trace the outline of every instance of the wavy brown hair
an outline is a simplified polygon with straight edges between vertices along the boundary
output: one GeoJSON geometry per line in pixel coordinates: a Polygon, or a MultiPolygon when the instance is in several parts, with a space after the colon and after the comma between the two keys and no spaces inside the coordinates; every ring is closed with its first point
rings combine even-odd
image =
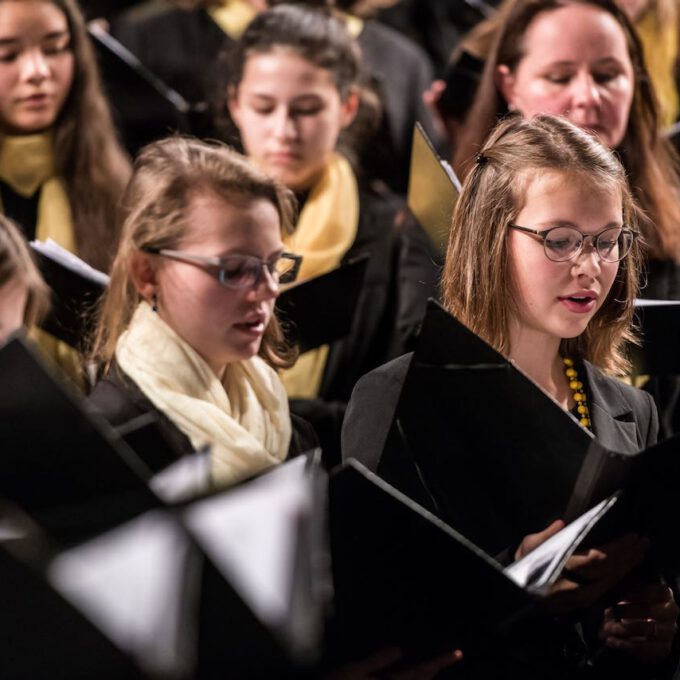
{"type": "MultiPolygon", "coordinates": [[[[177,136],[150,144],[139,153],[133,168],[133,174],[122,201],[126,216],[123,226],[118,251],[112,266],[110,283],[97,312],[97,326],[91,342],[90,357],[99,365],[108,366],[114,356],[118,338],[127,328],[141,298],[130,277],[130,262],[135,253],[146,248],[177,249],[187,228],[187,213],[194,198],[199,195],[212,194],[227,202],[264,199],[276,207],[283,232],[291,232],[295,214],[295,198],[290,191],[255,168],[240,154],[226,146],[177,136]]],[[[259,355],[274,368],[286,368],[293,364],[297,353],[286,344],[275,315],[264,332],[259,355]]]]}
{"type": "MultiPolygon", "coordinates": [[[[519,116],[511,116],[499,124],[482,147],[479,158],[468,174],[454,212],[442,282],[444,306],[461,321],[500,352],[509,354],[509,321],[516,314],[514,286],[508,248],[507,230],[522,209],[527,185],[536,176],[543,172],[563,172],[570,182],[581,182],[595,191],[621,193],[624,224],[637,231],[638,210],[627,184],[625,171],[615,155],[592,136],[563,118],[547,116],[524,119],[519,116]]],[[[620,263],[616,278],[608,296],[580,336],[562,341],[561,352],[566,356],[588,360],[609,373],[625,373],[630,367],[624,351],[624,344],[635,340],[632,323],[640,266],[640,249],[636,240],[630,251],[620,263]]]]}
{"type": "Polygon", "coordinates": [[[119,222],[118,203],[130,173],[130,165],[126,155],[118,141],[108,103],[103,92],[93,49],[86,31],[84,19],[74,0],[43,0],[59,8],[66,16],[71,38],[71,46],[74,56],[74,77],[70,92],[54,125],[56,172],[64,181],[73,216],[74,233],[78,254],[96,268],[108,270],[115,251],[119,222]]]}
{"type": "Polygon", "coordinates": [[[634,195],[644,213],[639,224],[645,238],[645,250],[647,255],[654,258],[670,258],[680,263],[680,176],[677,156],[661,130],[657,102],[644,61],[642,47],[635,31],[625,14],[611,0],[508,0],[501,8],[499,15],[490,20],[495,27],[496,33],[475,99],[454,157],[454,166],[462,177],[468,171],[472,159],[499,118],[508,112],[507,105],[496,85],[497,67],[505,64],[512,72],[524,56],[523,38],[529,26],[538,15],[578,3],[591,5],[612,16],[620,26],[625,38],[635,77],[634,95],[625,136],[617,151],[627,172],[634,195]]]}
{"type": "Polygon", "coordinates": [[[6,216],[0,215],[0,287],[12,281],[20,281],[28,288],[28,296],[24,316],[24,324],[29,327],[39,322],[49,309],[49,289],[43,280],[33,259],[25,239],[19,229],[6,216]]]}

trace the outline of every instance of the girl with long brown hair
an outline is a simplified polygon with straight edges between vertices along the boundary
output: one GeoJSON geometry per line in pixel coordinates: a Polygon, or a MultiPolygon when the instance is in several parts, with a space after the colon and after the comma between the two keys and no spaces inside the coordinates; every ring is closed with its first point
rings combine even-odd
{"type": "MultiPolygon", "coordinates": [[[[639,220],[623,167],[609,150],[565,119],[541,116],[528,119],[513,117],[500,124],[481,147],[455,207],[442,284],[445,308],[487,343],[507,357],[605,447],[626,454],[654,445],[659,427],[652,397],[609,376],[627,369],[624,344],[633,338],[631,323],[640,265],[639,220]]],[[[654,677],[655,663],[668,658],[675,635],[677,610],[671,591],[661,582],[639,582],[632,589],[637,614],[628,616],[602,605],[602,597],[628,602],[624,588],[612,595],[611,589],[644,558],[645,541],[631,535],[577,556],[568,566],[575,578],[562,577],[552,592],[562,611],[586,609],[585,619],[598,622],[598,634],[576,653],[562,656],[572,632],[568,620],[533,630],[518,643],[527,664],[521,677],[583,677],[578,668],[594,663],[593,677],[654,677]],[[600,641],[609,649],[603,655],[600,641]]],[[[343,428],[343,456],[361,459],[389,481],[402,486],[396,453],[383,454],[399,437],[392,419],[411,358],[408,354],[363,377],[354,392],[343,428]]],[[[426,488],[439,509],[452,506],[443,499],[453,486],[421,476],[412,482],[426,488]]],[[[517,550],[519,557],[563,526],[557,522],[537,536],[528,537],[517,550]]],[[[440,394],[437,399],[452,405],[452,447],[456,440],[454,409],[465,394],[440,394]]],[[[527,411],[508,402],[509,417],[520,418],[527,411]]],[[[510,676],[520,673],[509,652],[510,676]]],[[[456,528],[456,517],[442,517],[456,528]]],[[[495,414],[488,413],[490,427],[495,414]]]]}
{"type": "Polygon", "coordinates": [[[53,239],[97,268],[107,270],[115,252],[118,201],[129,174],[129,164],[116,138],[108,106],[101,89],[94,56],[81,14],[73,0],[1,0],[0,5],[0,196],[3,212],[16,220],[28,238],[53,239]]]}

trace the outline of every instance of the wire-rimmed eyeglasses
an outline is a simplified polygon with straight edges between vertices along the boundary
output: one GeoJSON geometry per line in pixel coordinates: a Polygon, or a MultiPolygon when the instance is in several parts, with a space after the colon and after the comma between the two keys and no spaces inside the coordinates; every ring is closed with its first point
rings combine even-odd
{"type": "Polygon", "coordinates": [[[564,262],[576,258],[582,251],[587,240],[596,251],[600,259],[605,262],[612,263],[619,262],[628,254],[635,240],[640,235],[635,231],[626,227],[609,227],[596,234],[586,235],[574,227],[568,226],[558,226],[540,231],[510,223],[509,227],[538,238],[543,242],[544,250],[546,257],[555,262],[564,262]]]}
{"type": "Polygon", "coordinates": [[[303,256],[285,252],[269,260],[265,260],[249,255],[234,254],[223,257],[215,257],[203,256],[176,250],[144,246],[142,251],[200,267],[217,279],[221,285],[229,289],[242,290],[254,287],[259,283],[265,268],[274,282],[284,284],[293,282],[297,277],[303,256]]]}

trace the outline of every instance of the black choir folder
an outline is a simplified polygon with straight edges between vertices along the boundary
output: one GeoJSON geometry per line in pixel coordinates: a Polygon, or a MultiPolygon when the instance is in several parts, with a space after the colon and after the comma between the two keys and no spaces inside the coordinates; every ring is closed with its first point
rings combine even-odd
{"type": "Polygon", "coordinates": [[[453,211],[461,189],[461,184],[450,165],[440,158],[419,122],[414,126],[407,201],[409,209],[429,236],[437,251],[444,258],[453,211]]]}
{"type": "Polygon", "coordinates": [[[341,641],[335,655],[398,646],[408,654],[452,650],[458,645],[468,657],[483,651],[491,638],[542,614],[541,599],[560,575],[567,560],[597,524],[618,503],[617,495],[605,499],[527,556],[505,568],[486,553],[440,519],[351,458],[331,476],[329,491],[331,553],[335,587],[335,603],[331,642],[341,641]]]}
{"type": "Polygon", "coordinates": [[[3,677],[51,677],[55,667],[70,669],[66,677],[218,677],[230,672],[239,677],[272,675],[311,664],[319,652],[325,599],[330,591],[323,572],[326,562],[319,520],[324,490],[318,460],[301,457],[228,491],[169,505],[161,501],[172,496],[162,475],[155,475],[109,424],[86,410],[81,401],[38,356],[27,341],[18,335],[0,349],[0,516],[0,592],[4,604],[0,618],[3,677]],[[45,616],[19,629],[27,603],[45,616]],[[81,655],[78,644],[88,645],[81,655]],[[63,661],[70,653],[73,663],[63,661]]]}
{"type": "Polygon", "coordinates": [[[54,669],[69,669],[62,677],[153,678],[294,677],[315,662],[319,655],[326,601],[331,591],[326,582],[326,563],[319,519],[326,495],[317,457],[300,457],[237,487],[170,508],[158,508],[143,512],[100,534],[64,548],[54,544],[15,513],[5,511],[0,543],[0,588],[4,605],[0,614],[1,648],[3,655],[3,677],[53,677],[54,669]],[[41,616],[19,630],[13,625],[27,618],[26,603],[32,603],[41,616]]]}
{"type": "Polygon", "coordinates": [[[325,274],[293,285],[282,292],[277,301],[277,311],[284,327],[284,331],[289,341],[297,343],[301,353],[332,342],[348,335],[351,330],[359,296],[362,289],[369,257],[364,255],[350,261],[325,274]]]}
{"type": "Polygon", "coordinates": [[[103,82],[121,137],[131,156],[146,144],[175,132],[193,133],[193,118],[196,114],[188,102],[153,73],[131,52],[98,24],[94,23],[89,26],[88,31],[95,51],[103,82]]]}
{"type": "Polygon", "coordinates": [[[65,542],[96,533],[157,504],[157,500],[145,483],[152,475],[143,462],[103,419],[88,414],[77,395],[62,383],[55,370],[46,364],[27,340],[19,335],[0,348],[0,496],[17,504],[40,525],[65,542]]]}
{"type": "Polygon", "coordinates": [[[630,352],[635,374],[660,376],[680,374],[680,309],[680,301],[672,300],[638,299],[635,305],[636,324],[641,330],[641,346],[631,345],[630,352]]]}
{"type": "Polygon", "coordinates": [[[602,524],[599,536],[602,540],[633,530],[650,537],[655,554],[670,568],[680,568],[680,545],[674,538],[680,515],[680,438],[675,437],[639,453],[628,455],[605,449],[578,422],[519,369],[431,300],[427,314],[404,384],[377,472],[433,511],[487,554],[495,555],[517,546],[525,535],[539,531],[558,517],[568,522],[619,490],[623,490],[620,501],[602,524]]]}

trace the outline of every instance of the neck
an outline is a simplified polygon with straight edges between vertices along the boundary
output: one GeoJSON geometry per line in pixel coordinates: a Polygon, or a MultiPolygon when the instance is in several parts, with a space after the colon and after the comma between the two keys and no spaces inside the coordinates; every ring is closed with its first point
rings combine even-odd
{"type": "Polygon", "coordinates": [[[565,409],[570,407],[570,395],[562,361],[559,351],[560,343],[559,339],[533,333],[524,329],[516,329],[511,335],[510,349],[509,356],[515,364],[545,391],[549,394],[565,409]]]}

